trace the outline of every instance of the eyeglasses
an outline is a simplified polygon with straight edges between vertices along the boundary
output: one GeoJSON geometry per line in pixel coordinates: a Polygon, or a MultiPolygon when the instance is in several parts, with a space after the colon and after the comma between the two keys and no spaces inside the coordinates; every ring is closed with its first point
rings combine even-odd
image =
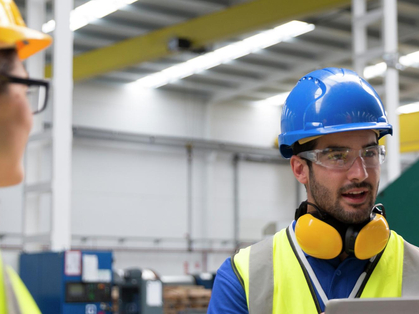
{"type": "Polygon", "coordinates": [[[372,168],[377,167],[385,161],[385,147],[381,145],[375,145],[356,150],[348,148],[327,148],[301,152],[297,156],[304,158],[324,167],[334,169],[350,169],[358,157],[362,160],[365,167],[368,168],[372,168]]]}
{"type": "Polygon", "coordinates": [[[48,100],[49,86],[49,82],[45,80],[41,80],[21,78],[12,76],[5,74],[0,74],[0,83],[7,83],[5,84],[13,83],[22,84],[28,86],[27,93],[27,97],[31,108],[32,114],[36,114],[42,112],[46,108],[48,100]]]}

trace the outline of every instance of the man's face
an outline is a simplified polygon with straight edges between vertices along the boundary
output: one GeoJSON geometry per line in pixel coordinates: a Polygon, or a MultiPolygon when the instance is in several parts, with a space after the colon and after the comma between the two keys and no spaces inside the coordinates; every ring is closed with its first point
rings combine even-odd
{"type": "MultiPolygon", "coordinates": [[[[330,169],[314,163],[309,171],[307,187],[308,201],[314,203],[340,221],[347,223],[360,223],[368,219],[373,205],[375,201],[379,184],[380,171],[380,167],[370,168],[365,168],[362,159],[358,157],[349,169],[330,169]]],[[[355,131],[331,134],[320,137],[317,141],[316,149],[322,149],[334,147],[342,147],[357,150],[377,143],[376,133],[371,130],[363,130],[361,131],[355,131]]]]}

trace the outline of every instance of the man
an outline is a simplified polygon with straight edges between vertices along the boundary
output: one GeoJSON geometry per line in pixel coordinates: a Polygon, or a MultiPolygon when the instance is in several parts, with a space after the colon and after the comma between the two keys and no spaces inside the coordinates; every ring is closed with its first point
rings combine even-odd
{"type": "Polygon", "coordinates": [[[395,297],[419,295],[419,249],[403,240],[399,235],[389,229],[383,206],[374,206],[378,189],[380,174],[380,164],[384,161],[385,149],[377,143],[380,138],[392,132],[392,127],[388,122],[380,98],[370,85],[355,73],[345,69],[328,68],[312,72],[301,78],[288,97],[282,111],[279,147],[282,156],[290,159],[291,168],[297,180],[305,186],[307,193],[307,201],[303,202],[296,211],[295,219],[288,228],[280,231],[273,237],[241,250],[231,258],[227,259],[218,271],[208,313],[297,313],[320,313],[325,311],[325,304],[329,299],[363,297],[395,297]]]}
{"type": "MultiPolygon", "coordinates": [[[[50,45],[52,41],[51,37],[35,30],[28,29],[23,21],[19,11],[13,0],[0,0],[0,186],[5,187],[20,183],[24,175],[22,164],[22,158],[32,124],[32,114],[41,112],[46,107],[49,83],[45,81],[30,79],[21,61],[50,45]],[[33,91],[35,93],[30,100],[33,91]]],[[[39,309],[19,277],[11,267],[4,267],[0,257],[0,314],[13,314],[17,313],[32,314],[40,313],[39,309]]]]}

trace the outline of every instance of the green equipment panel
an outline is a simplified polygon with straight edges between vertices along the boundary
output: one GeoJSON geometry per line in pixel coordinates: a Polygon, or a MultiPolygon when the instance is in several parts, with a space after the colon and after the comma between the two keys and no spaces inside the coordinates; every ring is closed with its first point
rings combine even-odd
{"type": "Polygon", "coordinates": [[[403,173],[400,177],[378,194],[376,203],[382,203],[385,207],[387,218],[390,228],[395,231],[406,240],[414,245],[419,246],[419,161],[403,172],[403,173]]]}

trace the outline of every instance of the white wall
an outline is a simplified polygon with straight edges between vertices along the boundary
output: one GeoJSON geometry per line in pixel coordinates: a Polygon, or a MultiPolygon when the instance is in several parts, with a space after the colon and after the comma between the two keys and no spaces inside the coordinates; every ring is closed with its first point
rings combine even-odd
{"type": "MultiPolygon", "coordinates": [[[[132,267],[151,268],[163,275],[174,275],[183,274],[186,266],[191,272],[204,270],[213,271],[233,252],[234,220],[234,176],[231,153],[193,150],[192,240],[195,248],[213,250],[208,255],[187,251],[186,240],[188,230],[187,155],[184,148],[154,146],[75,138],[73,142],[72,223],[72,234],[89,236],[82,241],[78,238],[73,241],[74,246],[115,248],[115,266],[119,268],[132,267]],[[163,239],[158,244],[152,241],[156,238],[163,239]],[[127,239],[119,243],[117,237],[127,239]],[[202,239],[212,240],[203,243],[202,239]]],[[[123,88],[92,82],[75,85],[73,121],[74,125],[135,133],[200,138],[265,147],[272,146],[279,131],[279,109],[275,107],[260,107],[236,103],[208,104],[199,97],[123,88]]],[[[239,240],[254,241],[262,238],[262,229],[270,222],[287,222],[292,219],[296,201],[296,183],[288,166],[239,161],[239,240]]],[[[0,203],[1,216],[11,223],[0,224],[1,231],[13,229],[20,230],[19,210],[5,212],[0,203]]],[[[27,171],[32,175],[34,166],[27,171]]],[[[8,258],[13,264],[13,255],[8,258]]]]}
{"type": "Polygon", "coordinates": [[[86,126],[114,130],[149,134],[191,137],[203,137],[205,130],[205,102],[198,97],[176,94],[166,94],[152,90],[144,90],[133,87],[115,87],[111,85],[90,82],[92,83],[82,83],[75,85],[74,94],[73,121],[74,125],[86,126]]]}
{"type": "Polygon", "coordinates": [[[210,130],[210,137],[217,140],[241,143],[249,145],[272,147],[277,136],[280,132],[280,111],[279,107],[267,105],[263,106],[227,102],[212,105],[209,113],[211,123],[210,130]]]}

